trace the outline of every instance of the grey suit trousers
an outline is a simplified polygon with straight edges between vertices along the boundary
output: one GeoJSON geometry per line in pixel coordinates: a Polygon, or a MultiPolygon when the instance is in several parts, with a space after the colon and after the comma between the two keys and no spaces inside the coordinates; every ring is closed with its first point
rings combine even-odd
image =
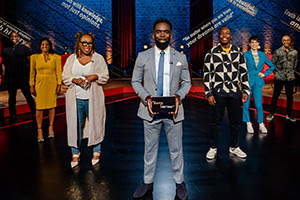
{"type": "Polygon", "coordinates": [[[175,123],[170,119],[161,119],[159,120],[155,120],[151,122],[144,120],[144,140],[145,144],[144,161],[144,183],[153,183],[154,179],[156,168],[159,139],[162,125],[163,124],[166,135],[168,143],[171,161],[172,171],[173,177],[176,183],[181,183],[184,181],[183,170],[184,163],[183,162],[182,137],[183,133],[182,128],[182,121],[175,123]]]}

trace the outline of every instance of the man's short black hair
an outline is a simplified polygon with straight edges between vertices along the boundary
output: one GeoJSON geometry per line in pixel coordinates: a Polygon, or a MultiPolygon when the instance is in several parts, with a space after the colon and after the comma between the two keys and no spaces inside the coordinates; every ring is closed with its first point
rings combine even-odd
{"type": "Polygon", "coordinates": [[[18,35],[18,33],[14,31],[12,31],[9,35],[10,38],[14,32],[15,33],[18,35]]]}
{"type": "Polygon", "coordinates": [[[172,30],[172,25],[170,21],[167,19],[161,18],[157,20],[156,20],[153,25],[153,30],[155,30],[156,25],[159,23],[165,23],[169,25],[170,26],[170,30],[172,30]]]}
{"type": "Polygon", "coordinates": [[[252,40],[257,40],[255,41],[259,42],[259,38],[256,36],[251,36],[249,40],[249,44],[251,41],[252,40]]]}

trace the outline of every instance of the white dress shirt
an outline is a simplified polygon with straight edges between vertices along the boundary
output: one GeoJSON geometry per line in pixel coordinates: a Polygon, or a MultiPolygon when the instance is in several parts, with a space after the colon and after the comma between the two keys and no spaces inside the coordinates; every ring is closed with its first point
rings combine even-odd
{"type": "MultiPolygon", "coordinates": [[[[163,83],[163,96],[170,96],[170,46],[168,46],[164,51],[164,66],[163,83]]],[[[155,48],[155,58],[156,76],[156,84],[158,81],[158,71],[159,65],[160,53],[162,50],[160,50],[156,45],[155,48]]]]}

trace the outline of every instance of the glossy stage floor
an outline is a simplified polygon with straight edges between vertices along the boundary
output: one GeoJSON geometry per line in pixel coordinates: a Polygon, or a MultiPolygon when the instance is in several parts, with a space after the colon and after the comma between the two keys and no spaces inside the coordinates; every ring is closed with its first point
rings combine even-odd
{"type": "MultiPolygon", "coordinates": [[[[82,150],[83,153],[79,168],[74,170],[70,169],[71,154],[70,149],[67,145],[66,122],[63,103],[58,107],[54,125],[55,139],[45,139],[45,143],[37,144],[36,126],[28,113],[20,114],[17,124],[7,125],[7,118],[0,128],[0,183],[0,199],[17,200],[22,199],[54,200],[58,199],[67,200],[79,199],[114,200],[126,200],[131,199],[134,191],[142,181],[143,173],[143,154],[144,148],[142,120],[136,116],[139,100],[134,94],[118,94],[106,98],[107,118],[105,139],[102,144],[102,151],[100,164],[94,167],[90,164],[91,154],[91,149],[84,146],[82,150]]],[[[229,124],[226,112],[222,125],[219,140],[218,157],[213,160],[206,160],[205,155],[209,147],[208,139],[210,116],[211,111],[206,100],[190,94],[184,101],[185,112],[183,144],[184,156],[184,174],[190,200],[295,200],[300,198],[299,189],[300,170],[298,165],[300,156],[300,122],[290,123],[280,116],[275,116],[273,123],[264,122],[269,130],[268,134],[262,134],[258,132],[258,125],[254,122],[255,134],[246,134],[246,127],[243,123],[240,133],[240,146],[249,156],[245,159],[240,159],[229,154],[229,124]]],[[[165,135],[162,130],[160,142],[156,175],[153,194],[143,199],[172,200],[175,196],[175,185],[172,177],[168,147],[165,135]]],[[[45,118],[43,128],[45,138],[47,135],[47,118],[45,118]]],[[[251,116],[255,121],[255,113],[251,109],[251,116]]],[[[269,106],[263,106],[267,110],[269,106]]]]}

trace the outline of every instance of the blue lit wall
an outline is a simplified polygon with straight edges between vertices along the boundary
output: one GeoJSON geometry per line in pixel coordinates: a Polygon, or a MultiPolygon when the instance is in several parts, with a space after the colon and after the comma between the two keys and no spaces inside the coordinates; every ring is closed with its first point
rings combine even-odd
{"type": "MultiPolygon", "coordinates": [[[[174,0],[170,1],[164,0],[136,0],[136,49],[137,53],[143,51],[144,44],[147,44],[149,46],[153,46],[154,42],[152,38],[153,28],[153,24],[157,19],[162,18],[166,18],[170,20],[172,24],[173,30],[172,29],[173,38],[171,42],[172,43],[172,47],[180,51],[180,47],[181,43],[183,37],[189,35],[190,27],[190,0],[174,0]]],[[[184,51],[187,55],[189,53],[187,47],[185,47],[184,51]]]]}
{"type": "Polygon", "coordinates": [[[16,0],[17,10],[17,15],[18,27],[30,34],[35,38],[32,42],[31,46],[34,51],[36,50],[38,40],[44,37],[49,37],[54,42],[56,50],[58,54],[63,54],[65,45],[68,46],[68,51],[73,54],[75,41],[75,35],[78,31],[95,33],[96,39],[96,51],[108,59],[108,63],[111,55],[112,27],[111,29],[112,9],[111,0],[81,0],[81,9],[85,6],[90,8],[102,16],[105,17],[98,27],[83,19],[81,19],[73,12],[64,6],[69,5],[73,2],[80,2],[76,0],[50,0],[46,1],[42,0],[33,0],[29,1],[21,0],[16,0]]]}
{"type": "MultiPolygon", "coordinates": [[[[16,0],[17,6],[17,26],[21,29],[27,32],[35,38],[32,42],[32,49],[36,50],[36,46],[39,39],[46,36],[50,37],[55,44],[55,50],[61,54],[64,52],[63,46],[68,46],[69,52],[73,52],[76,31],[86,31],[93,32],[96,36],[96,50],[104,56],[109,63],[111,56],[112,32],[112,0],[80,0],[82,4],[87,6],[105,18],[99,29],[84,20],[82,20],[75,14],[63,7],[61,3],[71,1],[80,2],[76,0],[33,0],[29,1],[21,0],[16,0]]],[[[284,14],[286,9],[299,14],[300,4],[292,0],[215,0],[213,2],[214,17],[229,8],[233,13],[233,18],[223,24],[228,26],[232,31],[233,40],[232,43],[237,45],[245,51],[248,50],[248,40],[251,35],[256,35],[260,38],[262,51],[272,53],[282,45],[281,40],[282,36],[288,34],[294,38],[293,44],[298,51],[300,51],[299,46],[300,37],[299,32],[283,23],[291,21],[289,17],[284,14]],[[245,2],[249,2],[254,5],[257,11],[255,16],[250,15],[231,3],[229,1],[245,2]]],[[[172,46],[178,50],[181,43],[186,44],[181,40],[190,34],[190,0],[135,0],[136,26],[136,52],[144,51],[143,45],[153,46],[152,33],[152,25],[155,20],[162,17],[170,20],[173,25],[173,35],[172,46]]],[[[213,30],[213,45],[218,44],[218,38],[217,33],[220,27],[213,30]]],[[[189,57],[189,49],[185,45],[184,51],[189,57]]]]}
{"type": "MultiPolygon", "coordinates": [[[[299,2],[291,0],[249,0],[247,1],[243,0],[244,2],[248,2],[255,6],[257,12],[255,16],[253,16],[242,10],[235,5],[231,4],[229,0],[219,0],[217,1],[213,1],[214,16],[218,15],[221,12],[229,8],[234,12],[234,16],[226,25],[231,29],[232,33],[232,43],[239,46],[246,52],[249,48],[248,43],[248,39],[253,35],[257,35],[260,40],[261,50],[269,53],[273,53],[276,49],[282,46],[281,38],[285,35],[290,35],[294,39],[293,44],[295,48],[299,51],[300,37],[299,31],[288,26],[283,22],[290,22],[291,18],[284,14],[287,8],[290,11],[299,13],[299,2]]],[[[218,38],[218,34],[219,28],[214,30],[214,46],[219,42],[218,38]]]]}

